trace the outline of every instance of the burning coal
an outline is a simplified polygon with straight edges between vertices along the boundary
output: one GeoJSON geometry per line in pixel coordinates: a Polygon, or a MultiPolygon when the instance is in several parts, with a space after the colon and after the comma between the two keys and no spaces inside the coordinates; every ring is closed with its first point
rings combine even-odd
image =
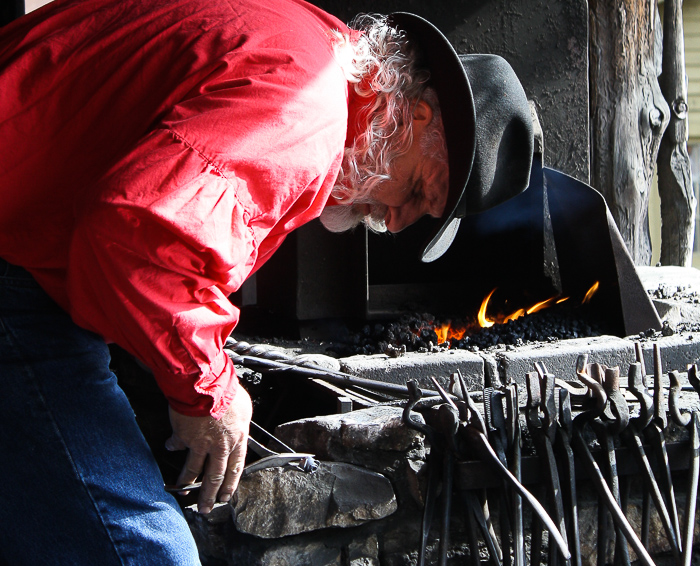
{"type": "Polygon", "coordinates": [[[428,313],[420,314],[414,313],[404,315],[395,321],[383,321],[365,325],[361,330],[350,334],[348,339],[334,345],[334,350],[340,355],[390,353],[399,351],[429,351],[437,348],[446,349],[451,348],[477,350],[499,345],[514,346],[535,342],[548,342],[564,339],[598,336],[604,333],[604,329],[594,320],[587,308],[598,287],[597,283],[592,286],[581,300],[575,301],[568,297],[551,297],[525,308],[518,308],[506,313],[501,309],[491,313],[490,303],[497,289],[492,290],[482,303],[476,316],[465,319],[441,318],[428,313]]]}

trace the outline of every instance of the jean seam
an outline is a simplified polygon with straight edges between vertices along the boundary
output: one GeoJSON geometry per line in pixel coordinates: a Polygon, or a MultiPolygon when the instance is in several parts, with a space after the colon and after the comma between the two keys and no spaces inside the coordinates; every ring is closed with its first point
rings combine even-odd
{"type": "MultiPolygon", "coordinates": [[[[29,363],[21,356],[23,364],[28,376],[31,378],[42,405],[47,411],[54,430],[60,440],[61,445],[69,460],[72,468],[82,487],[87,495],[112,546],[115,555],[119,563],[123,566],[127,566],[122,557],[112,536],[109,528],[105,522],[100,508],[87,485],[84,477],[75,463],[72,452],[69,448],[57,423],[42,392],[30,363],[29,363]]],[[[9,331],[6,335],[8,342],[14,347],[16,352],[21,352],[21,349],[17,347],[17,342],[9,331]]]]}

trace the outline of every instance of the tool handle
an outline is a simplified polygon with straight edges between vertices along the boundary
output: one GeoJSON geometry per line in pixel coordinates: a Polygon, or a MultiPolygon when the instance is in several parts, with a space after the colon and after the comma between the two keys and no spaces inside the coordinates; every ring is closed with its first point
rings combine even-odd
{"type": "Polygon", "coordinates": [[[628,541],[636,553],[638,557],[645,566],[655,566],[654,562],[635,533],[622,511],[616,503],[614,497],[607,484],[597,463],[593,457],[578,427],[574,426],[573,438],[578,452],[582,455],[583,462],[598,491],[607,502],[613,519],[616,524],[623,532],[628,541]]]}
{"type": "Polygon", "coordinates": [[[526,489],[500,461],[497,455],[489,443],[487,437],[473,426],[464,428],[475,442],[476,446],[482,454],[482,459],[492,462],[501,475],[507,480],[530,505],[535,513],[538,515],[556,542],[563,557],[567,560],[571,559],[571,554],[566,543],[554,522],[534,496],[526,489]]]}

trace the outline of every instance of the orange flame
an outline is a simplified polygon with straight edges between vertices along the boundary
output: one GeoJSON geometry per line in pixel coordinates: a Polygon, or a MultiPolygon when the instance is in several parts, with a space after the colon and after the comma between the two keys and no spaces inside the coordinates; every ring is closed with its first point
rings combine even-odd
{"type": "Polygon", "coordinates": [[[441,324],[440,327],[436,327],[434,330],[438,338],[438,344],[442,344],[453,340],[461,340],[464,336],[466,332],[466,328],[454,328],[449,320],[441,324]]]}
{"type": "MultiPolygon", "coordinates": [[[[502,324],[539,311],[554,305],[563,303],[571,298],[567,297],[554,296],[539,302],[526,309],[520,308],[508,315],[502,314],[494,316],[487,316],[487,310],[490,299],[498,288],[494,288],[483,300],[477,315],[477,319],[478,325],[482,328],[488,328],[496,324],[502,324]]],[[[438,344],[449,344],[451,340],[462,340],[469,329],[463,327],[457,328],[453,327],[451,321],[447,321],[435,326],[433,329],[437,337],[438,344]]],[[[595,282],[587,292],[581,304],[588,303],[599,288],[599,282],[595,282]]]]}
{"type": "Polygon", "coordinates": [[[450,326],[444,323],[438,328],[437,326],[434,330],[438,338],[438,344],[441,344],[447,341],[447,337],[450,326]]]}
{"type": "Polygon", "coordinates": [[[537,312],[546,308],[557,302],[557,297],[555,296],[543,301],[539,302],[535,304],[526,310],[526,314],[531,314],[537,312]]]}
{"type": "Polygon", "coordinates": [[[599,287],[599,283],[600,282],[596,281],[587,292],[582,302],[582,304],[584,304],[590,301],[593,296],[597,291],[599,287]]]}
{"type": "MultiPolygon", "coordinates": [[[[496,323],[506,323],[510,321],[515,320],[527,314],[528,315],[549,307],[555,304],[560,304],[570,299],[570,297],[553,296],[543,301],[537,303],[526,309],[521,308],[508,315],[501,315],[489,318],[485,315],[490,300],[496,289],[495,287],[483,301],[477,316],[478,324],[483,328],[488,328],[492,326],[496,323]]],[[[586,294],[582,304],[588,302],[598,288],[598,282],[596,282],[586,294]]]]}
{"type": "Polygon", "coordinates": [[[492,326],[496,323],[505,323],[519,318],[527,314],[531,314],[550,306],[555,303],[560,303],[569,298],[562,298],[555,296],[543,301],[539,302],[527,309],[519,309],[508,315],[500,316],[495,319],[490,319],[486,317],[486,310],[490,299],[496,289],[493,289],[483,301],[477,317],[479,325],[483,328],[487,328],[492,326]]]}
{"type": "Polygon", "coordinates": [[[505,317],[504,322],[508,322],[512,320],[515,320],[526,314],[526,313],[525,309],[519,309],[512,313],[512,314],[505,317]]]}
{"type": "Polygon", "coordinates": [[[481,327],[486,328],[493,326],[496,321],[492,320],[486,318],[486,310],[488,303],[496,288],[494,288],[484,300],[481,306],[477,316],[478,322],[481,327]]]}

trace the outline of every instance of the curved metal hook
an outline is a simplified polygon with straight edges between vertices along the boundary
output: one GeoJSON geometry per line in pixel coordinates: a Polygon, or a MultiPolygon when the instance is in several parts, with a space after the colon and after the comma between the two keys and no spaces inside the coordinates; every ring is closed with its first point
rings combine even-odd
{"type": "Polygon", "coordinates": [[[680,413],[679,398],[681,389],[681,385],[678,371],[674,370],[669,373],[670,384],[669,395],[669,410],[673,422],[680,426],[685,427],[691,422],[691,413],[680,413]]]}
{"type": "Polygon", "coordinates": [[[698,376],[698,368],[697,364],[692,364],[688,369],[688,375],[689,381],[698,394],[700,394],[700,379],[698,376]]]}
{"type": "Polygon", "coordinates": [[[619,380],[619,367],[605,368],[605,376],[603,385],[608,395],[608,402],[607,407],[612,417],[605,415],[608,419],[606,423],[608,430],[611,434],[618,434],[627,427],[629,420],[629,408],[625,399],[620,391],[619,380]]]}
{"type": "Polygon", "coordinates": [[[653,417],[654,409],[653,399],[649,394],[643,380],[643,365],[640,361],[630,365],[628,376],[628,389],[636,398],[640,404],[640,412],[638,417],[632,418],[630,423],[636,431],[641,431],[647,427],[653,417]]]}
{"type": "Polygon", "coordinates": [[[607,395],[602,385],[602,382],[597,380],[590,376],[588,372],[594,370],[597,374],[601,367],[597,364],[587,364],[587,355],[583,354],[578,357],[577,364],[576,373],[578,377],[588,388],[594,402],[594,407],[593,412],[595,416],[602,415],[607,403],[607,395]]]}
{"type": "Polygon", "coordinates": [[[467,410],[463,411],[468,413],[468,422],[476,427],[480,431],[486,434],[488,430],[484,419],[480,412],[479,412],[475,402],[468,393],[467,387],[463,377],[459,369],[454,373],[460,385],[463,395],[465,405],[467,410]]]}
{"type": "Polygon", "coordinates": [[[535,365],[540,382],[541,405],[544,417],[543,421],[543,425],[549,437],[553,442],[556,432],[556,402],[554,397],[555,381],[554,375],[548,372],[542,363],[538,362],[535,365]]]}
{"type": "Polygon", "coordinates": [[[527,372],[526,377],[527,396],[526,419],[529,430],[539,429],[542,425],[541,419],[539,415],[539,410],[541,403],[540,381],[536,372],[527,372]]]}
{"type": "Polygon", "coordinates": [[[416,380],[408,380],[406,385],[408,389],[409,399],[407,402],[402,414],[403,422],[409,427],[425,435],[425,436],[429,443],[433,446],[435,441],[435,435],[433,429],[427,425],[416,420],[412,416],[412,411],[413,409],[423,396],[416,380]]]}

